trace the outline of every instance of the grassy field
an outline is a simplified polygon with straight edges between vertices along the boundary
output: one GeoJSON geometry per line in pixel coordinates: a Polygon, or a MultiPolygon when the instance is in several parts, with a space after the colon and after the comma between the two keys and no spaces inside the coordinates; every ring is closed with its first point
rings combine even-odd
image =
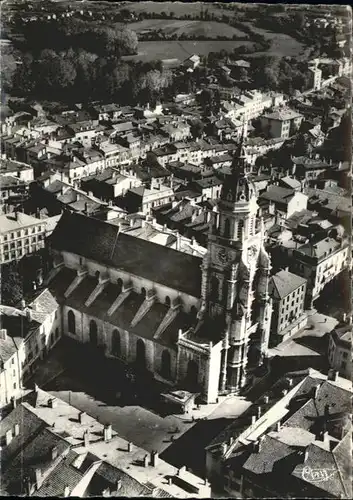
{"type": "MultiPolygon", "coordinates": [[[[289,57],[298,56],[302,52],[304,48],[302,44],[291,36],[281,33],[277,33],[271,32],[267,30],[253,26],[253,24],[248,22],[244,22],[244,24],[250,27],[254,33],[260,34],[271,41],[271,46],[269,50],[265,52],[263,54],[270,55],[274,55],[282,57],[289,56],[289,57]]],[[[254,56],[262,54],[263,53],[259,53],[255,53],[254,56]]]]}
{"type": "Polygon", "coordinates": [[[145,61],[169,59],[178,59],[182,61],[192,54],[206,55],[210,52],[218,52],[224,49],[231,52],[236,47],[242,45],[247,45],[251,46],[252,42],[236,41],[169,41],[165,42],[155,41],[149,41],[147,42],[140,42],[138,46],[139,53],[137,55],[125,57],[126,60],[140,60],[145,61]]]}
{"type": "Polygon", "coordinates": [[[243,32],[224,23],[213,21],[209,21],[189,20],[191,21],[181,20],[147,19],[145,20],[129,24],[129,28],[138,34],[146,30],[162,30],[167,35],[175,35],[179,36],[183,34],[187,35],[202,36],[212,39],[222,36],[232,37],[234,35],[240,37],[246,35],[243,32]]]}

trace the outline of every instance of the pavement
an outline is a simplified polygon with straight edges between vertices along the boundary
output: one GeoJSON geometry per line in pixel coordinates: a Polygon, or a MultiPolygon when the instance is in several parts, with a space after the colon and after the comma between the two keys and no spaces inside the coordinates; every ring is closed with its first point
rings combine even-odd
{"type": "Polygon", "coordinates": [[[270,357],[277,356],[285,357],[304,356],[320,356],[326,353],[326,343],[324,338],[327,333],[333,330],[338,323],[338,319],[316,312],[308,317],[308,324],[306,328],[298,332],[291,338],[268,351],[270,357]]]}
{"type": "Polygon", "coordinates": [[[158,394],[164,390],[156,383],[152,382],[154,391],[150,393],[156,398],[151,404],[147,395],[151,389],[148,384],[142,387],[142,396],[137,389],[137,397],[133,397],[135,385],[128,385],[122,375],[123,371],[121,367],[110,366],[106,359],[103,365],[104,369],[99,365],[99,359],[81,364],[76,361],[85,356],[81,353],[74,351],[74,347],[59,343],[40,364],[31,381],[32,388],[35,381],[40,387],[77,408],[84,411],[104,424],[112,424],[113,428],[119,435],[150,452],[156,450],[161,453],[176,443],[178,439],[186,433],[191,437],[187,439],[193,449],[197,444],[193,438],[194,434],[191,430],[196,426],[204,426],[207,420],[208,429],[205,438],[211,440],[214,433],[247,410],[251,403],[241,396],[231,395],[220,397],[217,404],[201,404],[197,406],[187,414],[166,414],[160,411],[158,394]],[[115,396],[119,387],[125,389],[126,397],[119,399],[115,396]],[[73,352],[73,362],[68,360],[68,352],[73,352]]]}
{"type": "Polygon", "coordinates": [[[222,400],[217,404],[202,405],[188,414],[182,415],[177,414],[162,416],[142,406],[130,404],[125,406],[111,405],[106,403],[84,391],[78,390],[77,381],[71,380],[65,373],[58,376],[54,381],[59,390],[52,390],[48,389],[48,392],[90,415],[105,424],[111,424],[114,430],[125,439],[150,452],[155,450],[161,453],[195,425],[198,423],[199,419],[233,419],[240,415],[252,404],[240,396],[230,396],[222,400]],[[71,386],[73,389],[76,384],[76,390],[60,390],[60,386],[66,387],[71,386]]]}

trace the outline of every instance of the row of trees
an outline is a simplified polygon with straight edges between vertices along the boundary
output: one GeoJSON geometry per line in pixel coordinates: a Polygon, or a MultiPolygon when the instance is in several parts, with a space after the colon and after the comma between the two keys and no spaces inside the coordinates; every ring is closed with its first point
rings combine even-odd
{"type": "Polygon", "coordinates": [[[139,63],[127,63],[115,58],[100,58],[97,54],[80,49],[76,50],[71,48],[65,51],[57,52],[51,49],[42,50],[37,59],[28,53],[24,55],[22,64],[18,66],[9,85],[10,95],[47,100],[70,102],[86,102],[93,99],[100,100],[112,99],[117,102],[125,103],[145,103],[157,100],[163,96],[163,92],[171,85],[172,77],[169,71],[163,70],[159,62],[145,64],[139,63]]]}
{"type": "Polygon", "coordinates": [[[39,20],[24,24],[17,29],[23,37],[16,37],[12,40],[15,47],[36,54],[40,52],[44,49],[52,49],[58,52],[69,49],[71,47],[80,48],[98,55],[106,57],[112,56],[117,57],[134,54],[137,52],[138,39],[136,33],[125,27],[109,26],[86,21],[74,18],[63,20],[39,20]]]}

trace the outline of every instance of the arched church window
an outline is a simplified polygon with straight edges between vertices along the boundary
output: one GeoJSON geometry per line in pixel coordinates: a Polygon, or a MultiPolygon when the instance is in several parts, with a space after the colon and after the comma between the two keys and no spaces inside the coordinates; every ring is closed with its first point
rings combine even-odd
{"type": "Polygon", "coordinates": [[[97,271],[96,270],[95,277],[97,280],[98,282],[100,278],[100,273],[101,272],[97,271]]]}
{"type": "Polygon", "coordinates": [[[216,301],[218,300],[219,296],[219,281],[217,277],[213,276],[211,280],[211,300],[216,301]]]}
{"type": "Polygon", "coordinates": [[[73,334],[76,334],[76,327],[75,316],[72,310],[71,309],[68,313],[67,317],[68,321],[68,331],[73,334]]]}
{"type": "Polygon", "coordinates": [[[113,332],[112,337],[112,352],[114,356],[120,357],[121,353],[121,345],[120,334],[118,330],[116,328],[113,332]]]}
{"type": "Polygon", "coordinates": [[[144,298],[146,297],[146,290],[143,286],[141,289],[141,293],[144,298]]]}
{"type": "Polygon", "coordinates": [[[223,235],[225,238],[229,238],[230,236],[230,223],[229,219],[226,219],[224,225],[224,231],[223,235]]]}
{"type": "Polygon", "coordinates": [[[171,300],[169,296],[166,296],[165,301],[165,306],[166,304],[169,308],[171,304],[171,300]]]}

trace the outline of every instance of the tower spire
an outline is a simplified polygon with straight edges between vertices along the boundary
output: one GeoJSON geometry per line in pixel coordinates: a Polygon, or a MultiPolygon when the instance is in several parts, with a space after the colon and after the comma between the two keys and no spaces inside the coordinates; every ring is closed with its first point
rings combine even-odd
{"type": "Polygon", "coordinates": [[[242,132],[241,133],[240,140],[233,159],[232,164],[232,174],[236,174],[237,176],[241,175],[245,175],[245,169],[246,157],[244,148],[245,132],[245,120],[243,120],[242,132]]]}

